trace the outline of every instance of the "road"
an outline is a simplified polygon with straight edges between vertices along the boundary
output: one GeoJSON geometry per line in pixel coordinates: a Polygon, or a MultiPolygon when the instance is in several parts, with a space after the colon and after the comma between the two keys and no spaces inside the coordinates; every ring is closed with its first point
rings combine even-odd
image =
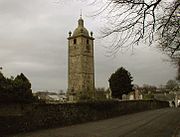
{"type": "Polygon", "coordinates": [[[15,135],[12,137],[173,137],[180,137],[179,135],[175,136],[172,135],[176,132],[178,134],[176,129],[180,126],[180,108],[177,109],[173,108],[165,108],[167,109],[162,109],[154,110],[143,112],[127,115],[122,116],[110,119],[99,121],[82,124],[76,125],[60,128],[43,130],[34,132],[27,133],[23,134],[15,135]]]}

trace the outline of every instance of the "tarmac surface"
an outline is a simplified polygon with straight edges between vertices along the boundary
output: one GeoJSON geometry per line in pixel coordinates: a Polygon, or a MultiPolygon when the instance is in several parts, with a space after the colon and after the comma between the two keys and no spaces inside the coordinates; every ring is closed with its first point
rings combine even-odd
{"type": "Polygon", "coordinates": [[[105,120],[76,125],[60,128],[51,129],[43,130],[32,132],[10,136],[13,137],[180,137],[180,108],[167,108],[165,109],[161,109],[148,111],[132,114],[122,116],[105,120]]]}

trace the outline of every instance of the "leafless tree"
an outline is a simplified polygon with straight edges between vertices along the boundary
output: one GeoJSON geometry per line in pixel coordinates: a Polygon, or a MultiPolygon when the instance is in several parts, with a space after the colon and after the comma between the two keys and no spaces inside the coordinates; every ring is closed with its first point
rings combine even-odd
{"type": "Polygon", "coordinates": [[[179,33],[180,25],[180,0],[105,0],[106,4],[102,7],[100,12],[107,11],[107,15],[108,23],[105,27],[102,32],[102,37],[105,38],[115,36],[115,40],[111,47],[112,52],[115,53],[122,47],[130,45],[134,46],[142,42],[148,42],[148,44],[152,44],[156,39],[159,43],[159,47],[172,55],[179,55],[180,37],[180,31],[179,33]]]}
{"type": "Polygon", "coordinates": [[[160,18],[161,20],[159,21],[160,27],[159,27],[161,31],[160,30],[161,34],[159,36],[159,46],[168,53],[169,53],[174,56],[172,57],[175,58],[180,57],[179,55],[180,55],[180,21],[180,1],[178,0],[177,1],[173,1],[172,5],[170,7],[166,8],[162,17],[160,18]]]}

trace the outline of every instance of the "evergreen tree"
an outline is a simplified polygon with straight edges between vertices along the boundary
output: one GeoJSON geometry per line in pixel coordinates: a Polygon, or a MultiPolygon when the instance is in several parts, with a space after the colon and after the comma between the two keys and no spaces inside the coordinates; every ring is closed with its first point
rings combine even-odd
{"type": "Polygon", "coordinates": [[[116,71],[116,72],[112,74],[109,80],[109,85],[112,92],[112,97],[122,99],[122,95],[124,94],[128,94],[129,92],[133,91],[133,85],[131,84],[133,80],[131,75],[127,70],[122,67],[120,68],[116,71]]]}
{"type": "Polygon", "coordinates": [[[22,73],[19,75],[14,79],[13,86],[15,93],[15,97],[16,95],[17,100],[22,101],[28,102],[32,100],[33,94],[32,96],[31,84],[27,78],[25,77],[23,73],[22,73]]]}
{"type": "Polygon", "coordinates": [[[19,75],[14,79],[13,77],[9,78],[5,78],[1,72],[0,73],[0,102],[32,102],[34,99],[31,88],[31,84],[27,78],[22,73],[19,75]]]}
{"type": "Polygon", "coordinates": [[[6,79],[0,71],[0,100],[4,98],[5,97],[7,93],[6,86],[6,79]]]}

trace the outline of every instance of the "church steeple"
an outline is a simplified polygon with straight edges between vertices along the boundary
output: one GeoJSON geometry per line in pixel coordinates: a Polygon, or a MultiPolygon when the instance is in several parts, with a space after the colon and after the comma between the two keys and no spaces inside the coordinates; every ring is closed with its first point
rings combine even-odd
{"type": "Polygon", "coordinates": [[[91,31],[90,36],[88,31],[84,26],[84,21],[82,18],[82,12],[78,21],[78,25],[76,29],[74,31],[72,35],[71,36],[71,32],[69,32],[68,43],[68,92],[67,92],[69,100],[73,101],[77,100],[82,96],[86,95],[84,96],[93,97],[94,95],[94,90],[95,86],[94,75],[94,40],[92,33],[93,34],[91,31]]]}

